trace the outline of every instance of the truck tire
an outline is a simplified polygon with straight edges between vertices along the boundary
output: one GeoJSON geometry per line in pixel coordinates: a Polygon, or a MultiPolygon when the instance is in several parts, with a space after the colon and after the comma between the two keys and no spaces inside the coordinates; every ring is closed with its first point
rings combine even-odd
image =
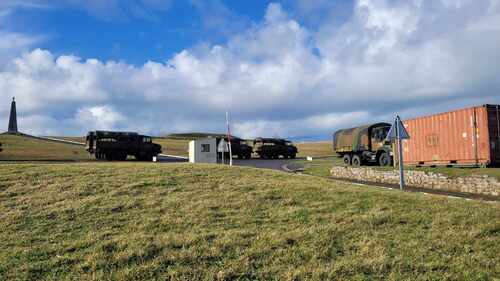
{"type": "Polygon", "coordinates": [[[119,153],[118,152],[116,160],[123,161],[125,161],[127,158],[127,153],[123,152],[119,153]]]}
{"type": "Polygon", "coordinates": [[[362,161],[361,156],[356,154],[357,155],[353,155],[352,160],[351,159],[352,166],[361,166],[363,164],[362,161]]]}
{"type": "Polygon", "coordinates": [[[106,153],[105,154],[105,158],[107,161],[111,161],[115,159],[112,158],[114,158],[112,153],[108,152],[106,153]]]}
{"type": "Polygon", "coordinates": [[[392,159],[388,153],[386,152],[382,152],[384,153],[381,153],[378,160],[378,164],[381,166],[391,166],[392,164],[392,159]]]}
{"type": "Polygon", "coordinates": [[[345,154],[342,158],[344,164],[347,165],[351,165],[351,155],[349,154],[345,154]]]}

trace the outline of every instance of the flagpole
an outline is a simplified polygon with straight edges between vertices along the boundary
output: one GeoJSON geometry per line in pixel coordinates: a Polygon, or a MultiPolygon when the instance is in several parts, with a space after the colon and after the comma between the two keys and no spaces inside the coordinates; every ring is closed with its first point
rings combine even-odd
{"type": "Polygon", "coordinates": [[[228,112],[226,110],[226,114],[227,132],[228,141],[229,151],[229,165],[232,166],[233,162],[232,154],[231,141],[231,137],[230,128],[228,112]]]}

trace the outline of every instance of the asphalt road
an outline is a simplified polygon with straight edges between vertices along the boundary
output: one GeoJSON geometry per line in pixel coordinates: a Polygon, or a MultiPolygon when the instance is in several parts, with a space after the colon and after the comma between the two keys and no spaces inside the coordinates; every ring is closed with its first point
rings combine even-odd
{"type": "MultiPolygon", "coordinates": [[[[259,159],[233,159],[233,164],[236,166],[243,166],[275,170],[286,171],[285,166],[291,160],[279,159],[265,159],[267,160],[259,159]]],[[[174,157],[166,155],[159,155],[157,161],[163,163],[175,163],[186,162],[189,160],[184,158],[174,157]]],[[[228,164],[228,160],[226,163],[228,164]]]]}

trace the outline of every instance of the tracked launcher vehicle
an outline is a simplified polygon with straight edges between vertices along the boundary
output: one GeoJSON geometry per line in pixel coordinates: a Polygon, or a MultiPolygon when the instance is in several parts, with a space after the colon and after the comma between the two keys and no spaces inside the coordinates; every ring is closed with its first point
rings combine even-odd
{"type": "Polygon", "coordinates": [[[385,140],[390,129],[391,125],[387,123],[377,123],[369,125],[354,128],[339,130],[333,134],[333,150],[343,159],[343,163],[347,165],[359,166],[368,163],[374,163],[383,166],[391,166],[393,162],[393,154],[391,144],[385,140]]]}
{"type": "Polygon", "coordinates": [[[257,138],[253,141],[254,147],[254,151],[260,158],[265,159],[276,159],[280,157],[287,158],[295,159],[298,152],[297,146],[294,146],[292,142],[284,139],[266,138],[257,138]]]}
{"type": "Polygon", "coordinates": [[[103,160],[114,161],[112,160],[122,161],[126,160],[129,155],[134,156],[137,160],[144,161],[152,161],[153,157],[161,153],[161,146],[152,142],[152,138],[149,136],[143,135],[133,132],[100,131],[99,131],[90,131],[86,137],[86,150],[90,153],[95,155],[96,159],[103,160]]]}

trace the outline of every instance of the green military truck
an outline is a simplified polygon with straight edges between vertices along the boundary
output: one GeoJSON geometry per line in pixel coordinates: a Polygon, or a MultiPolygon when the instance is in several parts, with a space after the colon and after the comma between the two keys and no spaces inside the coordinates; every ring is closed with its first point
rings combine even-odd
{"type": "MultiPolygon", "coordinates": [[[[250,159],[252,154],[252,147],[248,145],[246,140],[233,136],[231,136],[231,151],[233,156],[235,156],[240,159],[250,159]]],[[[221,140],[223,140],[227,143],[228,142],[228,138],[226,137],[222,137],[224,138],[217,138],[217,145],[219,148],[219,144],[221,140]]],[[[224,155],[225,159],[229,159],[229,153],[227,150],[224,155]]],[[[218,150],[218,154],[219,158],[222,158],[222,150],[218,150]]]]}
{"type": "Polygon", "coordinates": [[[295,159],[298,152],[297,147],[290,141],[284,139],[268,138],[257,138],[253,141],[254,147],[254,151],[260,158],[265,159],[276,159],[280,157],[287,158],[295,159]]]}
{"type": "Polygon", "coordinates": [[[151,137],[132,132],[100,131],[90,131],[86,137],[86,150],[90,153],[95,155],[96,159],[100,160],[104,159],[110,161],[115,160],[122,161],[126,160],[129,155],[134,156],[137,160],[144,161],[152,161],[153,157],[161,153],[162,149],[160,145],[153,143],[151,137]]]}
{"type": "Polygon", "coordinates": [[[392,148],[389,142],[385,140],[391,125],[387,123],[378,123],[369,125],[348,129],[339,130],[333,134],[333,150],[343,159],[343,163],[347,165],[359,166],[368,163],[374,163],[383,166],[392,166],[393,158],[392,148]]]}

